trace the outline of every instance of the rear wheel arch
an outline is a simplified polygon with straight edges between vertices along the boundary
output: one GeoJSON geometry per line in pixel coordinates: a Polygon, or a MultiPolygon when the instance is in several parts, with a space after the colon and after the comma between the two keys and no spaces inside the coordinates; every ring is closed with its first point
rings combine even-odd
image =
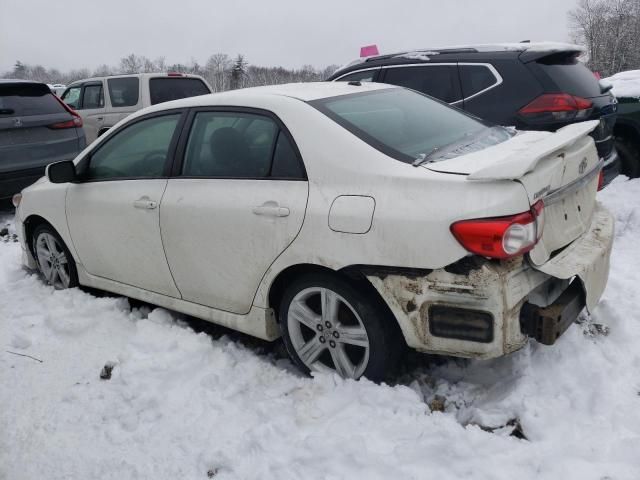
{"type": "Polygon", "coordinates": [[[376,288],[369,281],[359,265],[352,265],[336,270],[317,264],[296,264],[288,267],[279,273],[271,284],[268,296],[268,301],[269,307],[273,308],[277,316],[281,301],[288,286],[296,279],[309,274],[322,273],[341,278],[348,281],[351,285],[366,295],[375,306],[385,312],[385,316],[391,320],[393,331],[397,334],[402,341],[406,346],[406,341],[399,324],[395,316],[376,288]]]}

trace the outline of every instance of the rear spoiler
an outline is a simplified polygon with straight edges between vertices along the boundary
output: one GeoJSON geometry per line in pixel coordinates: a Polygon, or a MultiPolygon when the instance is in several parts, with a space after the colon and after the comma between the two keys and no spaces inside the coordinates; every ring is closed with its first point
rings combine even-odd
{"type": "MultiPolygon", "coordinates": [[[[599,125],[599,121],[593,120],[568,125],[543,138],[531,143],[522,142],[519,149],[504,149],[499,152],[493,151],[496,153],[491,164],[468,173],[467,180],[514,180],[522,177],[527,173],[533,170],[541,160],[557,151],[570,146],[593,131],[599,125]]],[[[518,141],[516,136],[511,142],[518,141]]]]}
{"type": "Polygon", "coordinates": [[[556,48],[550,47],[546,49],[537,49],[533,48],[523,51],[518,58],[524,63],[529,63],[548,56],[567,57],[577,57],[581,55],[585,52],[584,48],[577,46],[559,46],[556,48]]]}

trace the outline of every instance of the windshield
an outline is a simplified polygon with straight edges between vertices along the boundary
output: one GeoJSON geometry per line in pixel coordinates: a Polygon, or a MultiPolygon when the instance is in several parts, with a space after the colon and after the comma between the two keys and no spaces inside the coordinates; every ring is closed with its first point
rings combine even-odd
{"type": "Polygon", "coordinates": [[[391,88],[316,100],[309,103],[370,145],[388,155],[404,162],[416,165],[454,157],[494,145],[510,138],[511,133],[503,127],[489,127],[480,121],[429,97],[411,90],[400,88],[391,88]]]}

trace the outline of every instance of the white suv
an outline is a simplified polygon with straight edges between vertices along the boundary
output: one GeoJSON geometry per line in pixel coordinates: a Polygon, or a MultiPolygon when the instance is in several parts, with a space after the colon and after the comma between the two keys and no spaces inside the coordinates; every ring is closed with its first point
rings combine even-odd
{"type": "Polygon", "coordinates": [[[211,88],[201,76],[171,72],[169,73],[153,73],[133,74],[104,77],[95,77],[74,82],[67,87],[61,97],[64,102],[79,113],[83,120],[87,143],[90,143],[111,127],[131,113],[146,107],[167,101],[211,93],[211,88]]]}

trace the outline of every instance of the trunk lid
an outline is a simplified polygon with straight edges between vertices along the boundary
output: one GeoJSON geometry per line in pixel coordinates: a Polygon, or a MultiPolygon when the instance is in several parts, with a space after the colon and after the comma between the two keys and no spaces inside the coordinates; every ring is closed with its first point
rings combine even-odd
{"type": "Polygon", "coordinates": [[[467,175],[467,181],[517,181],[523,185],[531,205],[540,200],[544,202],[545,225],[541,240],[529,254],[532,264],[539,266],[548,261],[554,253],[572,242],[589,228],[593,215],[601,163],[593,139],[588,135],[600,124],[596,120],[568,125],[555,132],[522,132],[506,142],[463,156],[423,165],[431,171],[467,175]]]}

